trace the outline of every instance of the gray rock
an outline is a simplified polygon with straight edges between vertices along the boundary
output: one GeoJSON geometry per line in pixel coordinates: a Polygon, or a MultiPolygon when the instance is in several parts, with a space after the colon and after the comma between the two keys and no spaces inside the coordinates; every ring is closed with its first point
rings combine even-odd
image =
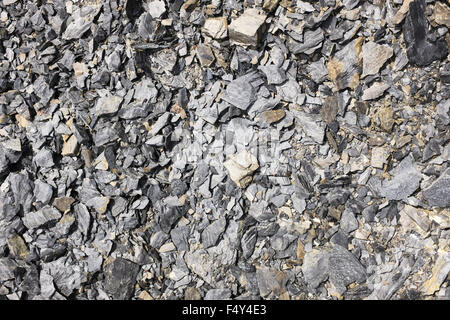
{"type": "Polygon", "coordinates": [[[88,31],[92,24],[94,19],[101,9],[103,5],[99,4],[97,5],[85,5],[79,8],[76,8],[72,16],[72,21],[68,25],[62,37],[64,40],[78,39],[82,37],[84,33],[88,31]]]}
{"type": "Polygon", "coordinates": [[[291,51],[294,54],[298,54],[302,53],[311,54],[317,49],[320,48],[320,45],[324,39],[324,34],[320,27],[316,29],[311,31],[306,31],[304,37],[304,41],[305,42],[293,45],[292,44],[291,51]]]}
{"type": "Polygon", "coordinates": [[[338,104],[338,100],[336,96],[329,96],[327,97],[326,97],[322,105],[320,112],[321,115],[323,120],[328,124],[329,124],[334,121],[339,109],[338,104]]]}
{"type": "Polygon", "coordinates": [[[217,244],[217,242],[225,230],[226,224],[226,219],[222,217],[212,223],[205,228],[202,233],[201,237],[204,248],[208,248],[217,244]]]}
{"type": "Polygon", "coordinates": [[[117,113],[121,104],[123,100],[124,99],[118,96],[105,96],[107,97],[103,97],[98,100],[94,109],[94,113],[99,116],[106,115],[112,115],[116,113],[117,113]]]}
{"type": "Polygon", "coordinates": [[[282,271],[271,268],[261,267],[256,270],[256,275],[259,291],[261,296],[265,297],[272,293],[278,297],[286,291],[287,275],[282,271]]]}
{"type": "Polygon", "coordinates": [[[361,49],[363,38],[361,37],[347,44],[343,49],[337,52],[327,65],[328,74],[338,90],[341,90],[346,88],[355,89],[359,84],[359,77],[361,73],[361,49]]]}
{"type": "Polygon", "coordinates": [[[450,168],[447,168],[441,175],[438,179],[437,179],[428,187],[422,191],[422,195],[429,205],[444,208],[450,206],[450,168]]]}
{"type": "Polygon", "coordinates": [[[324,140],[325,132],[325,126],[320,120],[318,116],[314,114],[310,114],[300,111],[294,109],[290,109],[294,116],[296,120],[300,125],[305,133],[313,139],[316,143],[322,144],[324,140]]]}
{"type": "Polygon", "coordinates": [[[229,83],[225,92],[222,98],[224,100],[238,108],[242,110],[247,110],[250,106],[256,99],[256,94],[255,90],[252,85],[248,82],[246,78],[242,77],[236,79],[229,83]]]}
{"type": "Polygon", "coordinates": [[[180,227],[172,229],[170,233],[171,238],[178,251],[189,251],[189,244],[188,240],[190,233],[190,227],[188,226],[182,226],[184,227],[180,227]]]}
{"type": "Polygon", "coordinates": [[[328,72],[323,61],[323,59],[319,59],[318,61],[314,62],[311,63],[306,66],[306,69],[311,78],[317,83],[321,83],[326,80],[327,76],[328,76],[328,72]]]}
{"type": "Polygon", "coordinates": [[[48,204],[50,201],[53,195],[53,189],[49,184],[45,183],[40,180],[35,180],[34,185],[34,191],[35,199],[43,204],[48,204]]]}
{"type": "Polygon", "coordinates": [[[259,66],[258,69],[262,71],[265,75],[269,84],[280,84],[287,80],[287,77],[284,71],[275,65],[267,65],[265,66],[259,66]]]}
{"type": "Polygon", "coordinates": [[[49,168],[54,166],[53,155],[51,151],[45,148],[41,148],[36,154],[33,159],[36,165],[40,167],[49,168]]]}
{"type": "Polygon", "coordinates": [[[374,43],[376,42],[369,41],[362,46],[363,66],[363,72],[361,76],[362,77],[369,75],[374,75],[378,73],[380,69],[385,63],[388,59],[392,57],[393,53],[393,49],[385,45],[381,45],[374,43]]]}
{"type": "Polygon", "coordinates": [[[204,300],[229,300],[231,296],[231,290],[227,288],[223,288],[225,289],[209,289],[204,298],[204,300]]]}
{"type": "Polygon", "coordinates": [[[139,266],[131,261],[121,258],[117,258],[115,259],[104,267],[105,279],[104,287],[106,292],[111,295],[113,299],[118,300],[127,300],[131,298],[134,292],[135,288],[136,280],[139,270],[139,266]]]}
{"type": "Polygon", "coordinates": [[[390,172],[392,179],[388,181],[387,180],[383,181],[381,191],[382,196],[386,197],[387,200],[404,200],[414,192],[419,186],[420,181],[422,180],[422,176],[416,167],[413,161],[412,155],[406,157],[392,170],[390,172]]]}
{"type": "Polygon", "coordinates": [[[250,227],[244,234],[241,239],[241,243],[242,253],[244,259],[247,259],[253,254],[257,240],[257,231],[256,227],[250,227]]]}
{"type": "Polygon", "coordinates": [[[61,218],[61,213],[57,209],[52,206],[47,205],[38,211],[32,212],[27,213],[22,219],[25,226],[29,229],[33,229],[38,228],[46,224],[46,223],[53,222],[61,218]]]}

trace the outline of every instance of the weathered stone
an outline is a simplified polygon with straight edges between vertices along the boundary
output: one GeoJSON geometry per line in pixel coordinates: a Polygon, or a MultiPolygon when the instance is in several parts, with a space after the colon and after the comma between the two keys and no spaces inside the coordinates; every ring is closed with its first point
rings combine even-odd
{"type": "Polygon", "coordinates": [[[222,217],[215,221],[209,225],[203,230],[201,238],[202,238],[202,241],[204,248],[208,248],[216,245],[218,240],[222,234],[225,230],[226,224],[226,219],[222,217]]]}
{"type": "Polygon", "coordinates": [[[13,255],[21,259],[25,259],[28,257],[29,253],[28,247],[23,239],[20,235],[15,235],[9,238],[8,239],[8,246],[13,255]]]}
{"type": "Polygon", "coordinates": [[[323,120],[328,124],[329,124],[334,121],[339,109],[338,104],[338,100],[336,96],[329,96],[325,98],[325,99],[320,110],[320,114],[321,114],[323,120]]]}
{"type": "Polygon", "coordinates": [[[450,167],[446,171],[427,188],[422,191],[422,195],[429,205],[439,207],[445,208],[450,206],[450,167]]]}
{"type": "Polygon", "coordinates": [[[443,3],[439,1],[435,3],[433,14],[433,19],[437,24],[444,25],[448,28],[450,28],[450,7],[443,3]]]}
{"type": "Polygon", "coordinates": [[[279,296],[286,292],[286,288],[287,278],[285,272],[270,268],[265,267],[261,267],[256,270],[256,276],[258,284],[259,291],[261,296],[265,297],[272,293],[276,296],[279,296]]]}
{"type": "Polygon", "coordinates": [[[60,198],[55,198],[53,202],[53,206],[63,213],[70,209],[71,205],[71,204],[75,202],[75,199],[71,197],[58,197],[60,198]]]}
{"type": "Polygon", "coordinates": [[[118,96],[106,96],[104,97],[103,97],[98,100],[94,109],[94,113],[99,116],[108,115],[112,115],[116,113],[118,111],[121,104],[123,100],[124,99],[118,96]]]}
{"type": "Polygon", "coordinates": [[[32,212],[27,213],[22,219],[25,226],[29,229],[35,229],[41,227],[47,223],[55,221],[61,218],[61,213],[52,206],[46,206],[38,211],[32,212]]]}
{"type": "Polygon", "coordinates": [[[376,82],[369,88],[363,91],[362,100],[373,100],[378,98],[383,95],[383,94],[390,86],[390,85],[378,82],[376,82]]]}
{"type": "Polygon", "coordinates": [[[432,276],[423,284],[422,291],[427,295],[431,295],[438,291],[450,272],[450,254],[447,252],[441,252],[433,267],[432,272],[432,276]]]}
{"type": "Polygon", "coordinates": [[[372,149],[371,160],[371,166],[377,168],[382,169],[388,158],[389,154],[385,148],[381,147],[376,147],[372,149]]]}
{"type": "Polygon", "coordinates": [[[285,111],[281,109],[276,109],[278,110],[272,110],[264,111],[263,114],[266,121],[270,124],[277,122],[284,118],[286,113],[285,112],[285,111]]]}
{"type": "Polygon", "coordinates": [[[330,61],[327,66],[328,73],[330,78],[333,82],[338,90],[341,90],[347,88],[354,89],[359,84],[361,71],[362,60],[361,53],[361,49],[363,41],[362,36],[346,45],[343,49],[336,53],[334,57],[330,61]]]}
{"type": "Polygon", "coordinates": [[[257,46],[261,38],[264,31],[264,26],[267,15],[261,13],[256,9],[246,9],[244,13],[234,20],[231,23],[228,28],[229,32],[229,36],[231,41],[236,44],[246,46],[248,45],[257,46]]]}
{"type": "Polygon", "coordinates": [[[204,67],[208,67],[214,62],[215,58],[213,53],[211,49],[208,45],[203,44],[199,44],[197,47],[197,56],[199,60],[201,65],[204,67]]]}
{"type": "Polygon", "coordinates": [[[61,153],[62,156],[74,156],[78,153],[79,149],[79,144],[77,138],[74,136],[76,135],[72,135],[65,141],[64,142],[63,147],[61,153]]]}
{"type": "Polygon", "coordinates": [[[419,186],[420,181],[422,180],[422,176],[414,164],[412,156],[407,156],[392,170],[390,172],[392,179],[388,181],[387,180],[383,181],[381,192],[384,197],[388,200],[404,200],[414,192],[419,186]]]}
{"type": "Polygon", "coordinates": [[[104,284],[106,292],[111,295],[113,299],[120,300],[127,300],[131,298],[135,289],[136,280],[139,269],[138,265],[128,260],[121,258],[117,258],[115,259],[104,267],[105,279],[105,284],[104,284]]]}
{"type": "Polygon", "coordinates": [[[394,124],[394,115],[392,107],[382,107],[378,112],[378,118],[380,122],[380,125],[383,130],[390,133],[394,124]]]}
{"type": "Polygon", "coordinates": [[[231,155],[229,160],[224,163],[224,166],[229,172],[231,180],[235,182],[240,188],[245,188],[252,180],[252,176],[253,172],[259,168],[258,162],[255,156],[244,150],[235,156],[231,155]]]}
{"type": "Polygon", "coordinates": [[[205,19],[205,23],[202,29],[203,33],[215,39],[223,39],[227,37],[228,35],[228,25],[226,17],[216,17],[212,18],[205,19]]]}
{"type": "Polygon", "coordinates": [[[363,72],[361,76],[362,77],[369,75],[374,75],[378,73],[380,69],[385,63],[388,59],[392,57],[393,53],[393,49],[385,45],[380,45],[371,41],[366,43],[362,46],[363,68],[363,72]]]}

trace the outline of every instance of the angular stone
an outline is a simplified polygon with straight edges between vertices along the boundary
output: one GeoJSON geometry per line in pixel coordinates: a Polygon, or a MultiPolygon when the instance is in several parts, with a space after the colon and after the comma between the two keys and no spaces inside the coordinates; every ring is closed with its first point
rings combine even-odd
{"type": "Polygon", "coordinates": [[[242,77],[236,79],[229,83],[225,92],[222,98],[224,100],[238,108],[242,110],[247,110],[250,105],[256,100],[256,95],[255,90],[251,84],[242,77]]]}
{"type": "Polygon", "coordinates": [[[239,188],[245,188],[252,180],[252,176],[253,172],[259,168],[257,158],[245,150],[244,150],[235,156],[231,155],[229,160],[224,163],[224,166],[229,172],[231,180],[235,182],[239,188]]]}
{"type": "Polygon", "coordinates": [[[338,89],[341,90],[346,88],[355,89],[359,82],[361,71],[362,58],[361,55],[361,49],[363,41],[362,36],[346,45],[342,50],[338,51],[335,55],[329,62],[327,66],[328,73],[330,78],[338,89]]]}
{"type": "Polygon", "coordinates": [[[402,5],[398,11],[396,13],[392,19],[392,23],[397,25],[401,23],[409,11],[410,5],[410,3],[414,1],[415,0],[403,0],[402,5]]]}
{"type": "Polygon", "coordinates": [[[269,65],[265,66],[261,66],[257,68],[262,71],[265,75],[269,84],[280,84],[286,81],[287,79],[285,72],[275,65],[269,65]]]}
{"type": "Polygon", "coordinates": [[[212,17],[214,18],[209,18],[205,20],[205,23],[202,29],[203,33],[204,33],[214,39],[223,39],[227,37],[228,35],[228,25],[226,17],[212,17]]]}
{"type": "Polygon", "coordinates": [[[228,28],[230,40],[234,43],[238,45],[246,46],[248,45],[257,46],[261,38],[264,31],[264,27],[265,21],[267,16],[264,14],[260,14],[257,9],[246,9],[244,13],[234,20],[231,23],[228,28]]]}
{"type": "Polygon", "coordinates": [[[53,155],[53,153],[49,150],[45,148],[41,148],[36,154],[33,159],[33,160],[37,166],[45,168],[50,168],[54,166],[53,155]]]}
{"type": "Polygon", "coordinates": [[[13,254],[14,256],[19,258],[21,259],[25,259],[28,257],[29,253],[28,247],[23,239],[20,235],[15,235],[7,239],[9,249],[13,254]]]}
{"type": "Polygon", "coordinates": [[[222,217],[212,223],[206,227],[203,231],[201,236],[202,240],[202,243],[205,249],[216,245],[217,242],[220,237],[225,230],[226,224],[226,219],[222,217]]]}
{"type": "Polygon", "coordinates": [[[164,1],[158,0],[156,1],[147,2],[147,10],[154,19],[158,19],[159,18],[166,12],[165,3],[164,1]]]}
{"type": "Polygon", "coordinates": [[[66,40],[77,39],[81,38],[85,32],[87,32],[92,24],[95,18],[101,9],[103,4],[99,4],[97,5],[84,5],[80,8],[76,8],[72,15],[72,20],[68,25],[62,36],[62,38],[66,40]]]}
{"type": "Polygon", "coordinates": [[[369,88],[363,91],[362,100],[373,100],[378,98],[383,95],[383,94],[390,86],[390,85],[378,82],[376,82],[369,88]]]}
{"type": "Polygon", "coordinates": [[[298,54],[303,53],[308,54],[312,54],[315,50],[319,49],[320,45],[324,39],[324,34],[320,27],[316,29],[312,31],[306,31],[304,37],[304,42],[302,43],[298,43],[291,46],[290,51],[294,54],[298,54]]]}
{"type": "Polygon", "coordinates": [[[366,43],[362,46],[363,68],[363,72],[361,76],[362,78],[368,75],[374,75],[378,73],[380,69],[385,63],[388,59],[392,57],[393,53],[393,49],[385,45],[380,45],[371,41],[366,43]]]}
{"type": "Polygon", "coordinates": [[[404,200],[419,188],[420,182],[422,180],[422,176],[416,167],[413,161],[412,155],[406,157],[392,170],[389,172],[393,179],[383,181],[382,185],[381,194],[388,200],[404,200]]]}
{"type": "Polygon", "coordinates": [[[432,17],[437,24],[444,25],[448,28],[450,29],[450,7],[445,4],[441,2],[437,1],[434,8],[433,15],[432,17]]]}
{"type": "Polygon", "coordinates": [[[289,110],[291,111],[295,117],[296,121],[300,124],[304,132],[316,142],[322,144],[324,140],[325,132],[325,126],[319,119],[316,115],[307,113],[293,109],[289,110]]]}
{"type": "Polygon", "coordinates": [[[328,124],[332,123],[334,120],[339,110],[338,104],[338,100],[336,96],[329,96],[325,98],[325,99],[320,110],[320,114],[321,114],[323,120],[328,124]]]}
{"type": "Polygon", "coordinates": [[[407,53],[409,61],[419,66],[425,66],[436,60],[439,60],[447,56],[448,52],[448,46],[444,40],[434,41],[429,39],[427,35],[428,28],[428,24],[425,13],[426,7],[425,0],[416,0],[410,3],[410,9],[403,26],[403,33],[405,41],[407,45],[407,53]]]}
{"type": "Polygon", "coordinates": [[[390,133],[394,124],[394,115],[392,107],[382,107],[378,112],[378,118],[380,122],[380,125],[383,130],[390,133]]]}
{"type": "Polygon", "coordinates": [[[215,58],[213,53],[211,49],[208,45],[204,44],[199,44],[197,47],[197,56],[199,60],[201,65],[204,67],[209,67],[214,62],[215,58]]]}
{"type": "Polygon", "coordinates": [[[29,229],[35,229],[41,227],[47,223],[55,221],[61,219],[61,213],[52,206],[46,206],[38,211],[32,212],[27,213],[22,219],[25,226],[29,229]]]}
{"type": "Polygon", "coordinates": [[[264,110],[263,115],[266,121],[270,124],[277,122],[284,118],[286,113],[285,112],[285,111],[281,109],[276,109],[278,110],[271,110],[265,111],[264,110]]]}
{"type": "Polygon", "coordinates": [[[358,220],[356,219],[354,214],[350,211],[346,209],[342,214],[341,216],[340,223],[340,227],[344,232],[349,233],[359,228],[358,220]]]}
{"type": "Polygon", "coordinates": [[[256,277],[258,285],[259,290],[261,297],[265,297],[272,293],[276,296],[282,295],[286,290],[287,277],[285,273],[281,271],[271,268],[261,267],[256,270],[256,277]]]}
{"type": "Polygon", "coordinates": [[[107,208],[110,201],[110,198],[108,197],[102,197],[96,196],[98,197],[94,197],[88,200],[86,204],[89,207],[93,207],[98,213],[103,214],[107,211],[107,208]]]}
{"type": "Polygon", "coordinates": [[[121,104],[123,100],[124,99],[118,96],[105,96],[107,97],[102,97],[98,100],[94,109],[94,113],[99,116],[106,115],[112,115],[116,113],[118,111],[121,104]]]}
{"type": "Polygon", "coordinates": [[[63,213],[70,209],[71,205],[71,204],[75,202],[75,199],[71,197],[58,197],[60,198],[55,198],[53,202],[53,206],[63,213]]]}
{"type": "Polygon", "coordinates": [[[427,295],[431,295],[438,291],[450,272],[450,254],[447,252],[441,252],[433,267],[432,272],[432,276],[423,284],[422,291],[427,295]]]}
{"type": "Polygon", "coordinates": [[[109,294],[116,300],[129,300],[133,295],[135,288],[136,281],[137,275],[139,271],[139,266],[131,261],[121,258],[116,258],[115,260],[105,266],[104,269],[105,278],[104,283],[105,291],[109,294]]]}
{"type": "Polygon", "coordinates": [[[450,206],[450,167],[446,171],[428,187],[422,191],[423,198],[429,205],[438,207],[445,208],[450,206]]]}
{"type": "Polygon", "coordinates": [[[389,154],[385,148],[381,147],[375,147],[372,149],[371,158],[371,166],[377,168],[382,169],[388,158],[389,154]]]}
{"type": "Polygon", "coordinates": [[[35,199],[40,202],[44,204],[48,204],[53,195],[53,189],[49,184],[45,183],[40,180],[36,180],[35,183],[34,187],[34,191],[35,199]]]}
{"type": "Polygon", "coordinates": [[[76,139],[75,135],[72,135],[65,141],[64,142],[63,147],[61,153],[62,156],[76,156],[79,150],[79,144],[77,138],[76,139]]]}

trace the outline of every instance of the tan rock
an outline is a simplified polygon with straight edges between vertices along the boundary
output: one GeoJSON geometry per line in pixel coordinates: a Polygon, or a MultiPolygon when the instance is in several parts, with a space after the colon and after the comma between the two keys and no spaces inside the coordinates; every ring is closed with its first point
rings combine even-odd
{"type": "Polygon", "coordinates": [[[203,33],[210,37],[214,39],[223,39],[227,37],[228,35],[228,25],[226,17],[213,17],[215,18],[210,18],[206,19],[205,23],[202,29],[203,33]]]}
{"type": "Polygon", "coordinates": [[[382,169],[387,160],[387,159],[389,155],[386,149],[382,147],[376,147],[372,149],[371,162],[371,166],[377,168],[382,169]]]}
{"type": "Polygon", "coordinates": [[[383,130],[390,133],[394,124],[394,117],[393,119],[394,114],[392,108],[390,107],[382,107],[378,112],[378,118],[380,122],[380,125],[383,130]]]}
{"type": "Polygon", "coordinates": [[[247,9],[243,14],[236,19],[232,21],[228,28],[229,32],[229,36],[232,43],[244,46],[257,46],[264,30],[264,26],[267,15],[259,13],[258,9],[247,9]]]}
{"type": "Polygon", "coordinates": [[[278,110],[269,110],[264,112],[263,114],[266,121],[270,124],[274,123],[278,121],[279,121],[285,117],[285,111],[281,109],[276,109],[278,110]]]}
{"type": "Polygon", "coordinates": [[[436,23],[441,25],[445,25],[448,28],[450,28],[450,7],[445,4],[441,2],[437,1],[434,8],[433,18],[436,23]]]}
{"type": "Polygon", "coordinates": [[[399,24],[402,22],[406,15],[409,11],[409,4],[415,0],[404,0],[401,7],[400,8],[396,13],[392,19],[392,23],[395,24],[399,24]]]}
{"type": "Polygon", "coordinates": [[[70,209],[71,204],[76,201],[75,200],[75,199],[71,197],[58,197],[60,198],[55,198],[55,200],[53,202],[53,206],[57,208],[60,211],[64,213],[65,212],[70,209]]]}
{"type": "Polygon", "coordinates": [[[19,258],[25,259],[28,257],[29,253],[28,247],[23,239],[20,235],[15,235],[10,238],[7,241],[9,249],[13,254],[15,256],[19,258]]]}
{"type": "Polygon", "coordinates": [[[64,142],[61,154],[63,156],[75,156],[78,152],[79,146],[78,141],[74,135],[71,135],[69,139],[68,139],[64,142]]]}
{"type": "Polygon", "coordinates": [[[244,188],[248,186],[252,180],[252,175],[255,170],[259,168],[257,158],[245,150],[242,150],[238,155],[234,156],[232,155],[229,160],[224,163],[225,169],[226,167],[229,172],[231,180],[235,182],[240,188],[244,188]]]}
{"type": "Polygon", "coordinates": [[[422,292],[427,295],[431,295],[438,291],[450,272],[450,252],[441,252],[432,270],[432,275],[430,279],[426,281],[423,285],[422,292]]]}
{"type": "Polygon", "coordinates": [[[187,300],[201,300],[201,296],[199,292],[196,288],[192,287],[187,287],[184,294],[184,299],[187,300]]]}

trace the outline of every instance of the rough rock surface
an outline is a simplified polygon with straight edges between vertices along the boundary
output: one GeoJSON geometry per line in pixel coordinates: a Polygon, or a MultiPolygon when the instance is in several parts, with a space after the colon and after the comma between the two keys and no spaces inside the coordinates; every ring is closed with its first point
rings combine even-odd
{"type": "Polygon", "coordinates": [[[449,300],[450,202],[450,118],[449,1],[411,0],[318,0],[211,0],[108,0],[34,1],[0,0],[0,300],[261,300],[335,300],[392,299],[449,300]]]}

